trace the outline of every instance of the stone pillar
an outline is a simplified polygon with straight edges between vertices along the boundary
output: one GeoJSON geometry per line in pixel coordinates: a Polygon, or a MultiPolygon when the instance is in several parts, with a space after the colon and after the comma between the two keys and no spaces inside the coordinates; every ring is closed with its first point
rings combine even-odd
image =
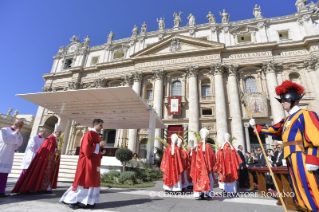
{"type": "Polygon", "coordinates": [[[222,145],[224,138],[223,140],[224,135],[228,130],[227,121],[226,100],[225,101],[224,84],[223,77],[224,69],[224,65],[220,63],[216,63],[218,64],[212,64],[211,66],[211,70],[212,68],[214,74],[215,90],[215,98],[216,118],[216,124],[217,138],[217,142],[222,145]]]}
{"type": "Polygon", "coordinates": [[[236,79],[237,69],[238,65],[231,65],[229,66],[228,85],[228,92],[227,92],[229,96],[228,98],[230,102],[229,107],[230,115],[232,119],[231,122],[231,133],[232,137],[235,137],[236,139],[233,144],[234,144],[236,148],[238,145],[246,146],[244,144],[244,136],[242,118],[241,108],[239,96],[237,80],[236,79]]]}
{"type": "MultiPolygon", "coordinates": [[[[137,141],[136,143],[137,135],[137,129],[129,129],[129,135],[128,148],[134,153],[136,152],[137,146],[137,141]]],[[[140,95],[141,86],[142,74],[141,72],[136,72],[132,74],[132,75],[134,82],[132,87],[135,92],[139,95],[140,95]]]]}
{"type": "Polygon", "coordinates": [[[246,145],[246,151],[251,152],[250,146],[250,142],[249,129],[248,130],[249,126],[249,123],[245,123],[244,125],[245,131],[246,145]]]}
{"type": "Polygon", "coordinates": [[[37,136],[39,126],[41,123],[42,117],[44,112],[44,108],[40,106],[39,105],[36,116],[34,119],[32,129],[30,136],[31,137],[35,136],[36,134],[37,136]]]}
{"type": "MultiPolygon", "coordinates": [[[[309,60],[305,60],[304,62],[304,66],[306,67],[311,80],[311,84],[315,87],[319,84],[319,79],[316,72],[316,64],[318,63],[318,59],[314,57],[313,57],[309,60]]],[[[315,95],[318,104],[319,102],[319,89],[312,89],[315,91],[313,91],[315,95]]]]}
{"type": "Polygon", "coordinates": [[[189,129],[188,137],[191,138],[192,131],[199,133],[199,109],[198,90],[197,80],[198,70],[198,66],[188,66],[190,67],[186,67],[187,74],[189,79],[189,119],[188,129],[189,129]]]}
{"type": "MultiPolygon", "coordinates": [[[[159,69],[157,70],[153,70],[155,82],[154,95],[154,101],[153,106],[156,112],[160,118],[162,118],[162,114],[163,98],[163,80],[165,75],[165,71],[163,69],[159,69]]],[[[162,137],[162,130],[160,129],[155,129],[155,137],[162,137]]],[[[155,140],[154,143],[154,147],[161,148],[161,142],[157,140],[155,140]]]]}
{"type": "Polygon", "coordinates": [[[285,114],[281,104],[275,99],[276,96],[275,89],[278,85],[275,70],[281,64],[270,61],[268,62],[264,62],[263,65],[263,69],[266,75],[267,85],[270,102],[271,110],[274,124],[277,123],[282,120],[285,116],[285,114]]]}

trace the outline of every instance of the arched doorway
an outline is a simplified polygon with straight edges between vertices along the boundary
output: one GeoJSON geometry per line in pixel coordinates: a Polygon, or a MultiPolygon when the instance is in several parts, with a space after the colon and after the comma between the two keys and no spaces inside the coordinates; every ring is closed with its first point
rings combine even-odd
{"type": "Polygon", "coordinates": [[[58,123],[58,118],[56,116],[52,116],[48,118],[43,125],[43,126],[47,131],[45,137],[46,137],[53,133],[55,126],[56,123],[58,123]]]}
{"type": "Polygon", "coordinates": [[[146,148],[147,143],[147,139],[145,138],[141,140],[139,144],[139,148],[138,157],[140,159],[144,159],[142,158],[146,159],[147,153],[147,146],[146,148]]]}

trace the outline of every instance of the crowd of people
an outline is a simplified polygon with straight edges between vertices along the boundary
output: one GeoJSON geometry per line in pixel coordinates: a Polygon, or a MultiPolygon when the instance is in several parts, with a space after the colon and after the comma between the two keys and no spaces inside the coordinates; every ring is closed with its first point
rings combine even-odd
{"type": "MultiPolygon", "coordinates": [[[[209,134],[208,130],[204,128],[199,131],[199,138],[195,136],[189,140],[189,149],[183,150],[182,141],[175,133],[171,137],[171,143],[165,150],[160,168],[164,172],[163,176],[164,190],[169,191],[181,191],[191,185],[194,192],[194,197],[202,199],[212,199],[211,192],[217,179],[220,187],[226,192],[237,192],[237,179],[240,187],[247,187],[247,167],[262,167],[269,166],[274,167],[287,166],[290,186],[295,195],[295,203],[305,210],[312,211],[319,211],[319,138],[319,119],[317,113],[299,108],[299,102],[305,93],[303,87],[290,81],[285,81],[276,88],[277,99],[289,116],[283,119],[278,123],[268,127],[257,125],[255,119],[250,119],[249,124],[255,129],[255,133],[260,133],[272,136],[275,141],[272,145],[272,149],[267,149],[267,155],[263,155],[261,146],[252,152],[243,153],[243,146],[239,145],[237,151],[230,143],[230,135],[226,132],[223,144],[218,150],[216,154],[206,142],[209,134]]],[[[30,139],[21,165],[23,170],[20,177],[11,193],[21,193],[43,191],[49,192],[56,187],[60,161],[63,136],[61,136],[63,126],[57,125],[53,134],[44,139],[45,129],[39,128],[39,134],[30,139]]],[[[106,144],[101,139],[99,134],[103,126],[103,120],[94,118],[93,128],[84,135],[81,143],[78,163],[75,178],[73,184],[65,193],[59,201],[66,204],[73,208],[81,207],[90,209],[99,201],[100,185],[101,148],[106,144]]],[[[5,127],[0,130],[0,198],[7,197],[5,191],[8,175],[11,171],[13,163],[14,152],[22,143],[21,129],[25,123],[18,118],[11,127],[5,127]]]]}
{"type": "MultiPolygon", "coordinates": [[[[63,143],[62,128],[62,124],[56,124],[53,135],[49,135],[45,140],[43,137],[47,131],[43,128],[39,128],[39,133],[35,136],[30,138],[24,156],[21,166],[22,172],[11,193],[15,193],[19,194],[33,192],[52,192],[52,189],[56,189],[61,155],[61,148],[63,143]]],[[[72,185],[64,194],[59,201],[66,204],[72,209],[81,208],[93,208],[99,200],[100,188],[100,167],[102,155],[101,154],[101,148],[105,145],[105,141],[102,142],[99,135],[103,127],[103,120],[99,119],[93,119],[93,128],[85,134],[81,142],[80,151],[75,177],[72,185]]],[[[0,131],[0,199],[11,195],[5,194],[5,190],[9,173],[11,172],[15,150],[22,144],[23,140],[20,131],[24,124],[22,120],[17,119],[11,127],[2,128],[0,131]]]]}

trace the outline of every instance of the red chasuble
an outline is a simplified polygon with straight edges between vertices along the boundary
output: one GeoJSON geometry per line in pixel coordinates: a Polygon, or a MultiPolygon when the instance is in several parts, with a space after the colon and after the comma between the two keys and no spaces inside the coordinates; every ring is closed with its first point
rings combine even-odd
{"type": "Polygon", "coordinates": [[[55,151],[57,147],[57,143],[55,135],[49,135],[45,140],[41,146],[26,172],[18,182],[15,186],[11,193],[23,193],[27,191],[46,191],[48,187],[51,183],[51,189],[57,189],[57,181],[59,169],[60,159],[60,155],[56,157],[55,151]]]}
{"type": "Polygon", "coordinates": [[[239,169],[239,164],[243,162],[234,147],[232,150],[231,147],[229,143],[228,142],[224,145],[223,149],[220,148],[217,153],[217,161],[213,171],[217,172],[219,175],[219,181],[222,182],[227,183],[231,183],[237,180],[238,178],[238,174],[237,170],[239,169]]]}
{"type": "MultiPolygon", "coordinates": [[[[188,159],[188,166],[186,172],[187,170],[187,176],[188,182],[192,183],[192,179],[190,175],[191,165],[192,159],[192,157],[191,153],[190,155],[191,151],[190,149],[186,151],[188,159]]],[[[192,154],[194,154],[194,150],[193,152],[192,154]]]]}
{"type": "Polygon", "coordinates": [[[194,155],[195,151],[193,151],[191,168],[191,172],[190,174],[192,178],[193,186],[193,191],[198,192],[208,191],[211,190],[209,174],[211,170],[214,177],[213,173],[213,169],[216,159],[215,154],[212,149],[210,145],[206,144],[205,145],[205,151],[202,151],[203,142],[200,142],[199,146],[197,148],[196,155],[195,153],[194,155]]]}
{"type": "MultiPolygon", "coordinates": [[[[180,153],[182,160],[183,168],[184,172],[185,170],[186,172],[189,166],[189,161],[187,160],[189,160],[187,152],[181,148],[180,149],[180,153]]],[[[183,185],[186,181],[184,174],[181,175],[182,181],[182,183],[183,185]]]]}
{"type": "Polygon", "coordinates": [[[171,155],[171,145],[170,145],[165,149],[160,168],[163,172],[163,180],[164,184],[170,187],[174,186],[175,184],[179,182],[179,175],[184,171],[184,167],[182,161],[180,150],[177,146],[174,146],[174,155],[171,155]]]}
{"type": "Polygon", "coordinates": [[[100,138],[98,133],[94,131],[88,131],[84,136],[81,143],[78,163],[75,178],[73,184],[73,191],[77,190],[77,186],[83,186],[84,189],[89,189],[89,187],[100,187],[100,175],[101,155],[101,151],[97,154],[94,153],[96,147],[100,142],[100,138]]]}

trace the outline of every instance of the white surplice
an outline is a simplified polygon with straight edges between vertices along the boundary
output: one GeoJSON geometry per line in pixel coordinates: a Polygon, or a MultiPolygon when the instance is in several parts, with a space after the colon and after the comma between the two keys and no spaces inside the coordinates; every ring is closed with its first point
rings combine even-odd
{"type": "Polygon", "coordinates": [[[171,187],[166,185],[163,183],[163,187],[164,191],[182,191],[182,184],[181,175],[179,175],[179,180],[176,184],[171,187]]]}
{"type": "Polygon", "coordinates": [[[10,173],[12,168],[14,155],[15,150],[19,148],[18,147],[22,145],[23,141],[23,136],[22,138],[21,133],[17,134],[16,131],[13,130],[9,127],[5,127],[0,130],[0,173],[10,173]]]}
{"type": "Polygon", "coordinates": [[[23,160],[21,166],[22,169],[28,169],[29,166],[39,149],[45,139],[44,138],[39,136],[40,135],[36,135],[36,136],[30,138],[30,139],[26,148],[26,149],[23,160]]]}

